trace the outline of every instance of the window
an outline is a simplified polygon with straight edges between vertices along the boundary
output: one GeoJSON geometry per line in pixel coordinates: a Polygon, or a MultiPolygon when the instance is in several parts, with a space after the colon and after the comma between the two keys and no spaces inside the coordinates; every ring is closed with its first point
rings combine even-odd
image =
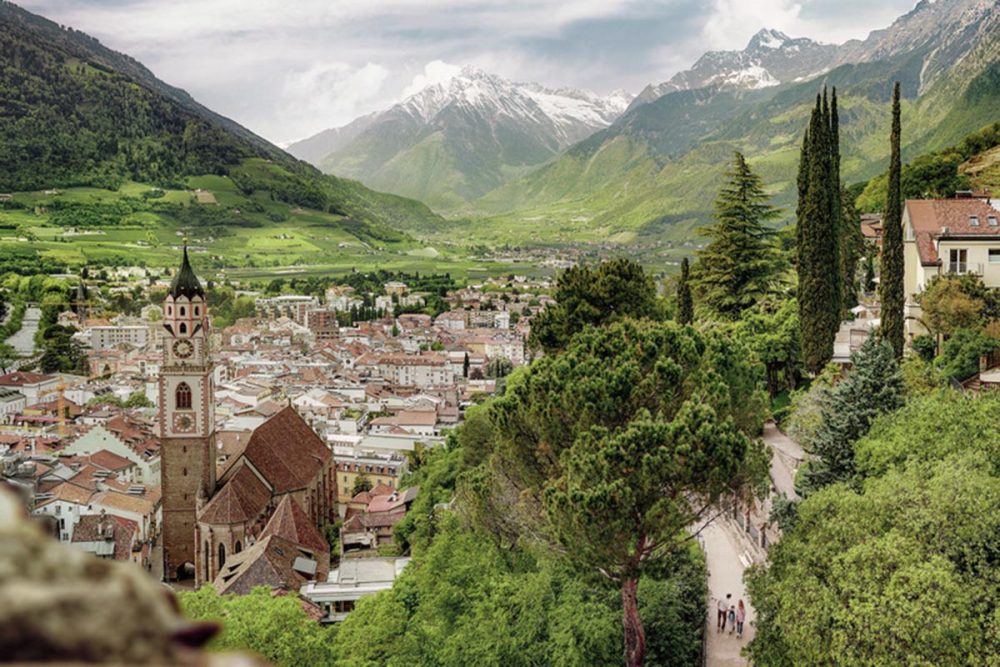
{"type": "Polygon", "coordinates": [[[186,310],[184,306],[180,306],[179,311],[180,316],[183,317],[186,315],[186,310]]]}
{"type": "Polygon", "coordinates": [[[186,382],[182,382],[177,386],[175,394],[175,407],[178,409],[190,409],[192,406],[192,394],[190,386],[186,382]]]}
{"type": "Polygon", "coordinates": [[[200,310],[198,306],[195,306],[194,309],[194,314],[195,316],[199,316],[200,312],[200,310]]]}
{"type": "Polygon", "coordinates": [[[962,274],[966,273],[968,268],[967,259],[967,249],[951,249],[949,252],[949,272],[953,273],[962,274]]]}
{"type": "Polygon", "coordinates": [[[998,225],[998,220],[997,216],[990,215],[987,219],[988,221],[988,225],[991,227],[997,227],[998,225]]]}
{"type": "Polygon", "coordinates": [[[989,264],[1000,264],[1000,249],[989,249],[988,254],[988,258],[989,264]]]}
{"type": "Polygon", "coordinates": [[[234,546],[234,553],[238,554],[242,551],[242,547],[241,542],[237,540],[234,546]]]}
{"type": "Polygon", "coordinates": [[[974,215],[970,215],[969,222],[970,226],[974,227],[978,227],[979,225],[979,220],[978,216],[974,215]]]}
{"type": "Polygon", "coordinates": [[[182,322],[181,322],[179,326],[179,333],[184,334],[188,333],[187,332],[187,327],[186,323],[182,322]]]}
{"type": "Polygon", "coordinates": [[[225,564],[226,554],[224,544],[220,543],[218,550],[218,567],[220,571],[225,564]]]}
{"type": "Polygon", "coordinates": [[[167,306],[167,314],[168,316],[172,316],[172,308],[171,306],[167,306]]]}

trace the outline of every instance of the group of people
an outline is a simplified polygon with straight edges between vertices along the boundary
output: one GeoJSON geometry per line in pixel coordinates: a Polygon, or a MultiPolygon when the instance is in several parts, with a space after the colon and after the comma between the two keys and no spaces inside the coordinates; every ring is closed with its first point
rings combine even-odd
{"type": "Polygon", "coordinates": [[[746,608],[742,599],[739,600],[737,605],[732,605],[732,594],[727,593],[724,599],[719,597],[718,603],[717,632],[725,632],[728,623],[730,635],[735,631],[737,638],[742,638],[743,630],[746,617],[746,608]]]}

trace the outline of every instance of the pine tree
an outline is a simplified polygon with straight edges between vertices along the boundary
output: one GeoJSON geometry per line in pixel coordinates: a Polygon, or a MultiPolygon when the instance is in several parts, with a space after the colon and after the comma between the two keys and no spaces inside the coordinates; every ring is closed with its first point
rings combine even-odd
{"type": "Polygon", "coordinates": [[[881,303],[881,335],[892,347],[898,360],[902,357],[904,342],[904,271],[901,188],[900,121],[900,85],[897,81],[894,86],[892,107],[891,151],[887,200],[885,210],[881,267],[880,297],[881,303]]]}
{"type": "Polygon", "coordinates": [[[898,409],[902,405],[903,387],[902,375],[891,346],[873,335],[852,356],[853,369],[845,379],[828,391],[821,400],[821,421],[812,442],[806,443],[808,451],[816,456],[803,471],[800,493],[806,495],[832,483],[849,480],[855,475],[854,443],[867,433],[873,421],[879,416],[898,409]]]}
{"type": "Polygon", "coordinates": [[[769,204],[769,196],[765,193],[760,177],[751,170],[742,154],[736,151],[732,168],[726,173],[727,181],[720,191],[715,203],[717,222],[705,231],[713,240],[699,252],[699,262],[695,265],[693,280],[701,295],[701,302],[721,316],[736,320],[742,312],[773,291],[780,266],[776,248],[771,239],[773,232],[764,224],[778,215],[778,211],[769,204]]]}
{"type": "Polygon", "coordinates": [[[689,281],[689,263],[688,258],[684,257],[681,263],[681,272],[677,288],[677,321],[681,324],[691,324],[694,318],[692,294],[691,293],[689,281]]]}
{"type": "Polygon", "coordinates": [[[808,152],[800,158],[808,161],[807,179],[804,200],[799,202],[798,260],[800,324],[802,333],[803,360],[808,370],[816,374],[832,357],[833,343],[840,318],[839,287],[841,271],[837,248],[837,230],[832,213],[832,169],[829,109],[818,94],[808,132],[808,152]]]}

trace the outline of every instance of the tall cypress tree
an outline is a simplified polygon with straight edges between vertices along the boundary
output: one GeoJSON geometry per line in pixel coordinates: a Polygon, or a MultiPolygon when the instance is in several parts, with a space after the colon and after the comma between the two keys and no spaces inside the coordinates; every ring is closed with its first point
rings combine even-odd
{"type": "Polygon", "coordinates": [[[828,105],[824,105],[822,96],[817,96],[808,132],[808,151],[801,159],[807,161],[807,173],[804,199],[799,202],[799,261],[798,265],[799,283],[798,294],[803,360],[808,370],[818,372],[831,358],[836,330],[835,321],[839,323],[839,282],[840,270],[836,239],[837,234],[832,217],[830,120],[828,105]]]}
{"type": "Polygon", "coordinates": [[[809,182],[809,157],[811,153],[811,148],[809,131],[810,123],[804,132],[797,178],[797,185],[798,195],[796,213],[796,266],[799,261],[799,255],[803,242],[803,234],[807,226],[803,213],[809,182]]]}
{"type": "Polygon", "coordinates": [[[700,295],[700,301],[721,316],[730,319],[737,319],[742,312],[773,291],[780,266],[776,247],[771,238],[773,231],[765,224],[779,213],[770,203],[759,176],[751,170],[743,155],[736,151],[733,165],[726,174],[727,182],[720,191],[715,202],[716,223],[705,231],[713,239],[699,253],[699,260],[694,269],[693,279],[700,295]]]}
{"type": "Polygon", "coordinates": [[[677,322],[681,324],[691,324],[694,318],[693,305],[693,301],[689,281],[689,263],[688,258],[684,257],[681,263],[681,272],[677,288],[677,322]]]}
{"type": "Polygon", "coordinates": [[[836,231],[840,279],[838,283],[838,304],[840,311],[834,325],[834,335],[838,329],[844,311],[854,305],[855,292],[850,287],[851,280],[847,275],[848,270],[847,262],[850,258],[846,248],[850,231],[847,220],[844,215],[840,167],[841,161],[840,150],[839,117],[836,87],[831,89],[830,114],[831,170],[830,177],[831,197],[831,213],[836,231]]]}
{"type": "Polygon", "coordinates": [[[881,335],[892,347],[897,359],[902,357],[904,342],[904,268],[902,214],[900,137],[901,133],[900,114],[900,85],[898,81],[894,84],[892,107],[891,152],[888,180],[888,189],[883,230],[882,265],[880,289],[881,311],[881,335]]]}

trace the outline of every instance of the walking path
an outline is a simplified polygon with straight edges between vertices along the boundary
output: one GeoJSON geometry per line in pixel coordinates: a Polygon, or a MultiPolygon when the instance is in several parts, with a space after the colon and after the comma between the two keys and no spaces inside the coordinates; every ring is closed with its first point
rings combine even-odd
{"type": "Polygon", "coordinates": [[[41,315],[41,310],[37,307],[26,307],[20,330],[7,339],[6,343],[12,346],[18,355],[23,356],[29,356],[34,353],[35,345],[34,339],[39,327],[41,315]]]}
{"type": "MultiPolygon", "coordinates": [[[[706,557],[710,599],[706,628],[706,667],[743,667],[750,663],[740,652],[754,636],[756,615],[747,597],[743,581],[744,572],[752,563],[763,561],[766,556],[728,516],[720,516],[701,531],[700,538],[706,557]],[[732,594],[731,604],[736,604],[742,598],[747,609],[747,617],[742,640],[736,638],[735,634],[717,632],[717,602],[727,594],[732,594]]],[[[767,423],[762,439],[772,452],[770,475],[775,488],[792,499],[797,497],[794,488],[795,472],[806,455],[802,448],[779,430],[774,423],[767,423]]]]}
{"type": "Polygon", "coordinates": [[[706,666],[711,667],[736,667],[750,664],[741,654],[741,650],[754,637],[755,629],[753,624],[755,614],[746,595],[743,580],[744,571],[752,562],[752,555],[732,522],[725,518],[718,518],[705,528],[702,534],[709,576],[708,584],[711,597],[706,628],[706,666]],[[720,597],[724,599],[726,594],[732,594],[731,603],[735,605],[742,598],[747,609],[747,616],[742,639],[737,639],[736,634],[729,634],[728,624],[725,633],[717,632],[717,602],[720,597]]]}

